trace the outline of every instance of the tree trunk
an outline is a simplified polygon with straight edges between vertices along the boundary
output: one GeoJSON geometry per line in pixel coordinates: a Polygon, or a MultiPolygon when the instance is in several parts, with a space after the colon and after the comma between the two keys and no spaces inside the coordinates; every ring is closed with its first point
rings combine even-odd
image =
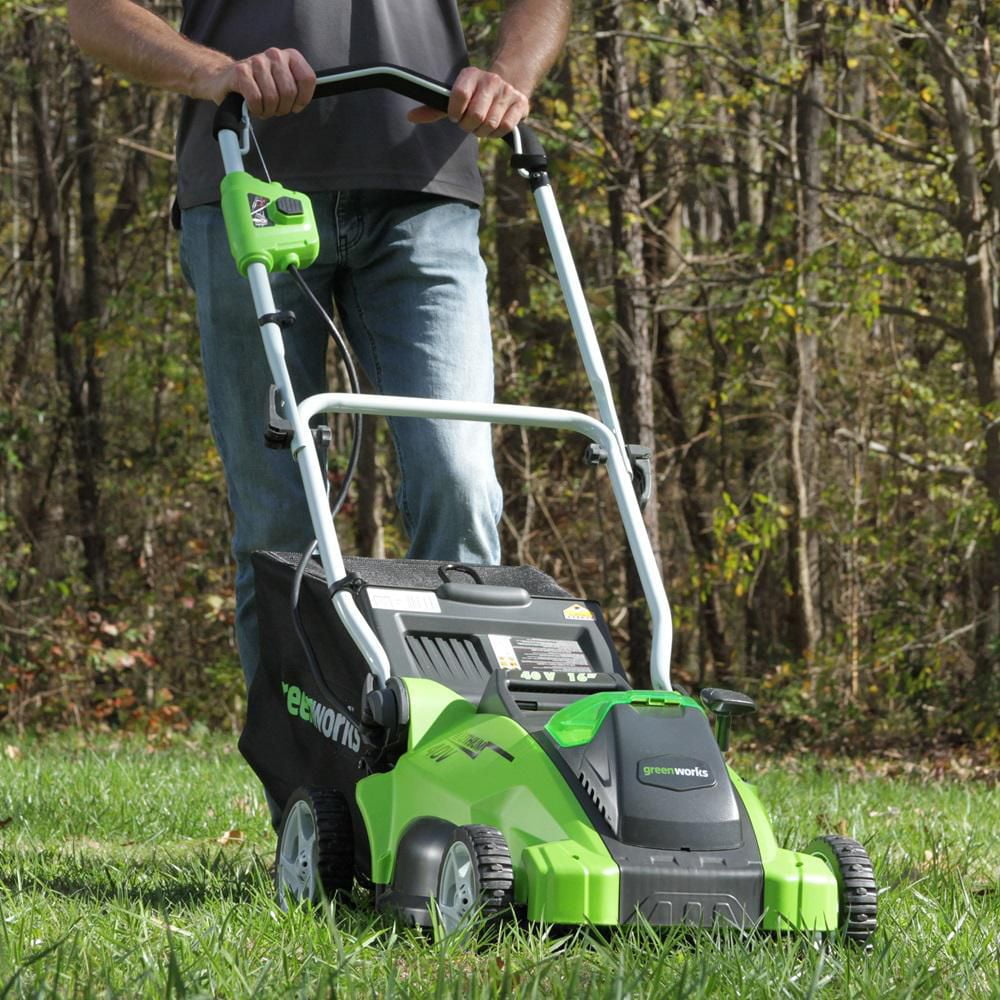
{"type": "MultiPolygon", "coordinates": [[[[968,100],[969,81],[956,76],[956,64],[934,44],[929,46],[930,66],[944,97],[948,128],[955,154],[951,175],[959,198],[955,225],[962,239],[964,254],[963,287],[964,308],[963,345],[973,367],[978,401],[986,424],[983,480],[994,509],[1000,515],[1000,355],[998,351],[998,304],[995,297],[1000,275],[997,253],[1000,249],[1000,237],[992,224],[1000,206],[1000,196],[993,190],[994,204],[988,203],[977,165],[980,155],[968,100]]],[[[975,656],[977,680],[991,680],[1000,646],[1000,531],[987,531],[978,563],[978,576],[975,656]]],[[[994,158],[985,165],[989,179],[995,183],[999,175],[996,160],[996,95],[988,37],[983,29],[979,38],[979,105],[993,116],[985,120],[981,134],[987,150],[994,158]]],[[[934,4],[930,16],[942,39],[952,34],[947,23],[948,5],[939,1],[934,4]]]]}
{"type": "Polygon", "coordinates": [[[357,512],[354,519],[355,541],[359,554],[374,558],[385,558],[384,519],[385,491],[381,468],[378,462],[379,434],[378,420],[368,415],[362,421],[362,442],[357,471],[357,512]]]}
{"type": "Polygon", "coordinates": [[[708,406],[695,435],[689,433],[674,374],[674,353],[665,330],[661,336],[663,346],[658,373],[667,415],[670,435],[678,454],[680,501],[685,525],[703,580],[699,596],[699,623],[711,663],[699,662],[698,684],[714,681],[723,682],[731,664],[732,652],[725,633],[725,615],[723,599],[712,580],[712,570],[718,560],[712,523],[712,512],[705,500],[705,490],[699,470],[707,436],[708,406]]]}
{"type": "Polygon", "coordinates": [[[820,135],[825,122],[822,66],[824,41],[823,7],[808,0],[798,4],[797,41],[802,52],[805,68],[796,103],[797,126],[795,156],[798,215],[797,249],[798,279],[793,345],[796,393],[790,428],[790,456],[795,516],[794,523],[793,558],[799,632],[799,654],[811,664],[822,632],[819,601],[819,544],[813,523],[817,494],[817,443],[816,436],[818,343],[812,304],[815,299],[816,278],[812,258],[820,247],[822,219],[820,200],[821,164],[820,135]]]}
{"type": "MultiPolygon", "coordinates": [[[[622,32],[624,4],[619,0],[596,3],[594,10],[602,120],[605,142],[611,243],[617,265],[613,282],[615,323],[618,329],[619,393],[623,434],[628,442],[647,447],[655,458],[653,386],[654,324],[645,271],[640,184],[641,167],[630,122],[630,88],[622,32]]],[[[651,648],[645,603],[635,565],[628,559],[626,577],[629,614],[629,662],[637,685],[647,683],[651,648]]],[[[655,486],[643,514],[658,564],[660,559],[657,500],[655,486]]]]}
{"type": "MultiPolygon", "coordinates": [[[[33,143],[38,173],[40,201],[46,232],[46,248],[51,276],[52,327],[57,373],[67,400],[68,427],[72,444],[76,479],[77,521],[83,549],[85,575],[98,603],[104,599],[107,582],[107,559],[100,484],[104,455],[102,411],[103,378],[97,355],[97,327],[101,311],[95,177],[94,103],[90,69],[82,58],[75,59],[75,117],[76,135],[75,166],[77,175],[82,289],[75,290],[71,262],[74,257],[66,224],[68,209],[57,183],[54,117],[57,113],[50,103],[51,66],[45,61],[46,48],[38,41],[33,14],[25,19],[24,38],[30,86],[33,143]]],[[[69,129],[69,122],[62,121],[59,128],[69,129]]]]}
{"type": "MultiPolygon", "coordinates": [[[[697,596],[700,646],[708,655],[698,656],[696,680],[699,685],[724,680],[731,667],[732,653],[725,627],[727,618],[723,596],[716,581],[717,549],[713,528],[712,491],[706,488],[704,468],[709,429],[715,413],[714,395],[691,417],[696,426],[692,435],[685,412],[687,400],[682,397],[677,359],[665,310],[657,309],[657,340],[656,377],[665,411],[668,434],[676,456],[680,509],[702,583],[697,596]]],[[[686,266],[681,252],[683,217],[680,194],[681,178],[677,164],[685,157],[680,143],[663,136],[656,145],[653,175],[657,204],[665,214],[660,223],[661,238],[647,240],[646,274],[669,289],[686,266]]],[[[668,54],[661,63],[662,74],[650,73],[650,97],[654,105],[666,99],[673,108],[682,97],[676,81],[685,74],[678,58],[668,54]]],[[[650,192],[643,187],[643,201],[649,200],[650,192]]]]}

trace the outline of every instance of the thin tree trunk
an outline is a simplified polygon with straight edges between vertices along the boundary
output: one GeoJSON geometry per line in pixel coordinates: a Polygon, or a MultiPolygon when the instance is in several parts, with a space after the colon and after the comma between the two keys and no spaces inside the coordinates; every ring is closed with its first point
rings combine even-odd
{"type": "Polygon", "coordinates": [[[362,422],[362,444],[357,473],[357,513],[354,519],[355,529],[355,540],[360,554],[374,558],[385,558],[384,519],[385,489],[377,458],[378,446],[378,425],[375,418],[367,417],[362,422]]]}
{"type": "Polygon", "coordinates": [[[75,60],[75,89],[76,163],[82,262],[82,289],[75,292],[70,260],[72,256],[65,224],[66,205],[56,180],[52,118],[55,112],[49,104],[49,68],[45,61],[45,47],[38,38],[32,14],[25,19],[25,41],[32,113],[32,133],[39,179],[40,200],[46,231],[48,263],[52,279],[52,325],[58,377],[66,394],[76,477],[77,521],[83,548],[85,574],[98,603],[104,599],[107,582],[107,560],[100,485],[104,454],[102,403],[103,378],[97,355],[96,332],[101,309],[95,178],[94,100],[90,69],[82,58],[75,60]]]}
{"type": "MultiPolygon", "coordinates": [[[[622,35],[624,4],[619,0],[596,3],[594,12],[602,118],[606,150],[611,244],[617,263],[613,282],[616,326],[619,332],[619,392],[623,433],[628,441],[645,447],[655,456],[653,386],[654,324],[645,271],[644,241],[641,220],[640,164],[628,114],[631,105],[628,72],[622,35]]],[[[627,562],[626,579],[629,614],[629,661],[636,683],[645,684],[649,671],[650,641],[646,609],[638,574],[631,560],[627,562]]],[[[643,515],[657,561],[661,560],[655,485],[643,515]]]]}
{"type": "Polygon", "coordinates": [[[668,334],[664,332],[661,337],[663,347],[658,372],[672,441],[678,454],[680,502],[685,525],[704,582],[698,596],[700,626],[712,663],[699,663],[699,684],[714,680],[723,681],[731,663],[732,651],[726,637],[724,604],[716,586],[710,581],[717,558],[711,510],[705,503],[705,490],[699,470],[702,460],[707,427],[707,410],[694,436],[689,433],[674,374],[674,353],[671,347],[668,334]]]}
{"type": "MultiPolygon", "coordinates": [[[[1000,514],[1000,422],[995,415],[1000,411],[1000,356],[998,350],[997,286],[1000,281],[1000,265],[997,260],[1000,240],[991,224],[1000,208],[995,190],[993,205],[987,201],[977,167],[980,155],[967,95],[971,87],[956,75],[953,64],[936,45],[929,45],[930,65],[944,98],[948,127],[955,153],[951,175],[959,197],[955,224],[964,244],[964,323],[962,340],[975,374],[977,400],[985,416],[992,417],[986,428],[983,479],[994,508],[1000,514]]],[[[1000,533],[994,529],[986,535],[984,549],[979,558],[975,655],[977,678],[985,682],[993,677],[1000,640],[1000,533]]],[[[990,109],[994,117],[983,124],[986,147],[996,156],[997,129],[995,119],[997,103],[988,38],[983,30],[980,39],[979,73],[984,74],[978,95],[981,109],[990,109]]],[[[948,5],[938,0],[929,15],[943,39],[951,33],[947,23],[948,5]]],[[[998,176],[996,162],[987,162],[987,176],[994,182],[998,176]]]]}
{"type": "Polygon", "coordinates": [[[797,38],[806,66],[796,103],[797,132],[795,149],[798,208],[798,267],[797,312],[794,318],[794,365],[796,393],[790,428],[790,456],[795,507],[793,555],[796,587],[800,654],[811,664],[822,632],[819,601],[819,545],[813,523],[817,493],[817,443],[816,436],[818,343],[810,302],[815,299],[816,279],[811,260],[821,245],[822,214],[820,202],[821,164],[820,135],[825,121],[822,67],[824,39],[823,9],[809,0],[802,0],[798,7],[797,38]]]}

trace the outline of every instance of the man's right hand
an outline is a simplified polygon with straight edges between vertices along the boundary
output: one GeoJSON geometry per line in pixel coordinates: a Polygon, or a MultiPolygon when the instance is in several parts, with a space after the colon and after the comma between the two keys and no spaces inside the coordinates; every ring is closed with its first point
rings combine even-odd
{"type": "Polygon", "coordinates": [[[219,104],[231,91],[241,94],[256,117],[267,117],[301,111],[312,100],[316,75],[299,50],[271,48],[240,60],[187,39],[161,17],[134,0],[66,0],[70,33],[85,53],[132,80],[199,99],[212,100],[219,104]]]}
{"type": "Polygon", "coordinates": [[[246,101],[251,115],[261,118],[300,112],[307,106],[313,96],[316,80],[315,72],[298,50],[270,48],[265,51],[239,60],[232,60],[219,71],[209,73],[194,85],[198,95],[219,103],[231,92],[239,92],[246,101]]]}

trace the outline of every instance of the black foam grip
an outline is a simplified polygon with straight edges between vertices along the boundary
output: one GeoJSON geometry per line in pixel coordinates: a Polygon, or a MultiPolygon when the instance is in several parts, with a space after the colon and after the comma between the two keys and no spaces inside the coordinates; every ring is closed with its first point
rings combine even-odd
{"type": "MultiPolygon", "coordinates": [[[[331,77],[366,70],[373,70],[367,75],[345,77],[324,82],[316,86],[313,100],[374,89],[387,89],[441,112],[447,112],[449,98],[432,88],[449,86],[419,73],[389,64],[364,64],[338,67],[316,72],[318,78],[331,77]],[[393,70],[405,71],[412,79],[397,76],[393,70]]],[[[213,125],[213,136],[226,129],[238,132],[240,128],[243,99],[238,93],[230,93],[217,110],[213,125]]],[[[522,141],[522,157],[531,162],[522,165],[545,168],[545,155],[537,136],[530,127],[520,124],[519,129],[522,141]]],[[[514,148],[513,132],[502,137],[509,147],[514,148]]]]}
{"type": "Polygon", "coordinates": [[[320,71],[316,74],[318,78],[367,70],[386,70],[382,73],[374,72],[366,76],[336,79],[317,85],[314,94],[315,99],[374,89],[386,89],[443,112],[448,108],[448,97],[437,92],[428,85],[443,87],[447,85],[419,73],[389,64],[362,65],[344,66],[320,71]],[[402,70],[418,80],[404,79],[394,74],[391,70],[402,70]]]}
{"type": "Polygon", "coordinates": [[[242,95],[236,92],[231,92],[224,99],[217,109],[213,121],[213,138],[217,138],[221,131],[227,130],[239,133],[242,125],[242,110],[244,99],[242,95]]]}
{"type": "MultiPolygon", "coordinates": [[[[522,143],[522,155],[534,158],[539,157],[544,159],[546,154],[537,135],[531,127],[523,123],[518,126],[522,143]]],[[[510,145],[513,145],[513,136],[510,134],[503,139],[510,145]]]]}

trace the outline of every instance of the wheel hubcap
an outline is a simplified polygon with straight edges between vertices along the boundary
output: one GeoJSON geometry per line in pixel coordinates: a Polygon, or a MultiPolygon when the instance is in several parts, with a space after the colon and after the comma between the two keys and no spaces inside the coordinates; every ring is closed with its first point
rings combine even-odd
{"type": "Polygon", "coordinates": [[[451,846],[446,854],[442,865],[437,902],[437,906],[445,933],[452,934],[463,919],[475,906],[477,894],[473,861],[467,846],[463,843],[456,841],[451,846]]]}
{"type": "Polygon", "coordinates": [[[277,866],[277,884],[279,903],[283,909],[287,909],[289,896],[297,902],[316,900],[318,849],[315,822],[312,811],[307,802],[300,800],[294,804],[286,819],[279,847],[277,866]]]}

